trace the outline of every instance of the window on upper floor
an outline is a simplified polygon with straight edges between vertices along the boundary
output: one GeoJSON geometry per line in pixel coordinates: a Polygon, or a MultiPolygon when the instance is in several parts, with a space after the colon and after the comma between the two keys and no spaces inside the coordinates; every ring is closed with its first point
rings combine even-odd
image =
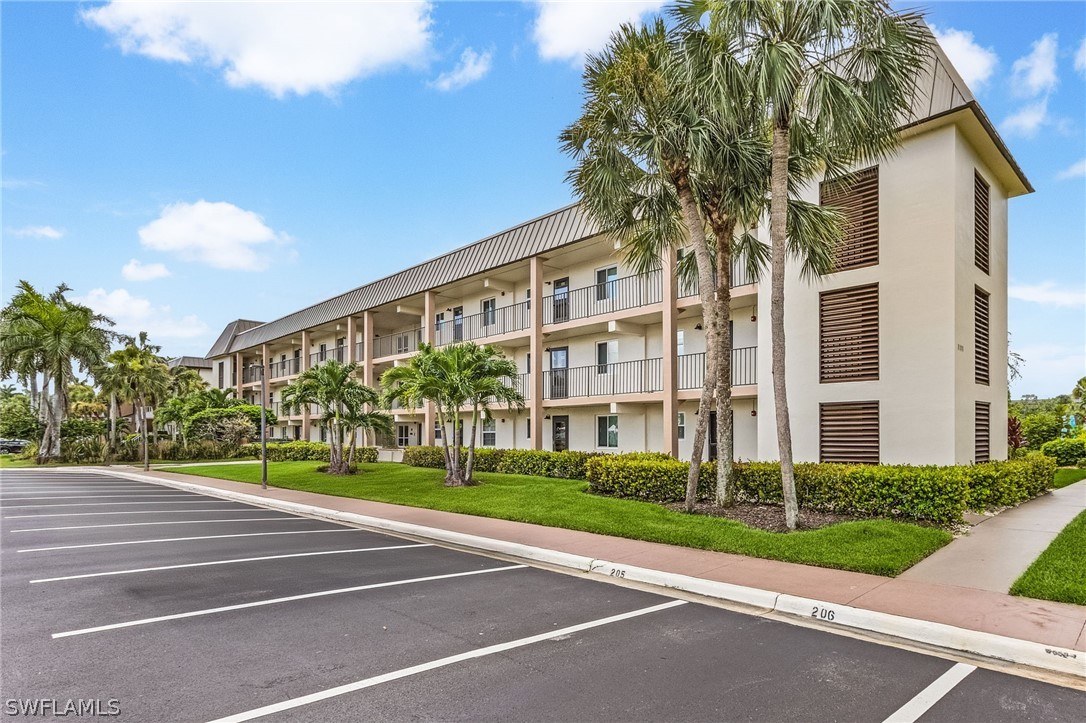
{"type": "Polygon", "coordinates": [[[606,268],[598,269],[595,274],[596,282],[596,297],[597,301],[602,301],[612,299],[616,297],[618,272],[617,266],[611,266],[606,268]]]}
{"type": "Polygon", "coordinates": [[[821,292],[819,296],[819,378],[821,383],[875,380],[879,379],[879,288],[877,283],[863,286],[821,292]]]}
{"type": "Polygon", "coordinates": [[[597,371],[598,374],[606,374],[611,373],[613,364],[617,363],[618,355],[617,340],[609,340],[596,343],[597,371]]]}
{"type": "Polygon", "coordinates": [[[843,237],[834,254],[833,272],[837,272],[875,265],[879,263],[879,175],[877,166],[821,182],[820,188],[820,204],[838,209],[845,216],[846,226],[843,237]]]}
{"type": "Polygon", "coordinates": [[[685,354],[685,334],[684,330],[680,329],[676,331],[676,355],[681,356],[685,354]]]}
{"type": "Polygon", "coordinates": [[[482,319],[482,324],[485,326],[495,325],[496,321],[496,298],[490,298],[482,301],[481,305],[482,319]]]}

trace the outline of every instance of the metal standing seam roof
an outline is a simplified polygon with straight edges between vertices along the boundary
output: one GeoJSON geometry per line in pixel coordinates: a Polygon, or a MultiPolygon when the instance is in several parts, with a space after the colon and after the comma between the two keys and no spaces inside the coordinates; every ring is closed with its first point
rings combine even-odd
{"type": "Polygon", "coordinates": [[[383,305],[458,280],[498,268],[598,235],[600,229],[575,203],[504,231],[267,323],[228,335],[229,327],[208,353],[209,357],[240,351],[383,305]],[[221,344],[227,336],[226,345],[221,344]]]}
{"type": "MultiPolygon", "coordinates": [[[[209,358],[250,348],[455,281],[497,268],[598,235],[602,231],[575,203],[499,233],[262,325],[240,319],[227,327],[208,353],[209,358]]],[[[918,77],[912,109],[900,119],[901,128],[905,128],[962,108],[972,108],[978,112],[997,146],[1028,189],[1032,188],[1003,141],[984,115],[971,91],[932,35],[932,53],[918,77]]]]}
{"type": "Polygon", "coordinates": [[[204,357],[190,356],[181,356],[167,360],[167,365],[169,368],[182,367],[197,369],[212,369],[212,362],[208,359],[204,357]]]}

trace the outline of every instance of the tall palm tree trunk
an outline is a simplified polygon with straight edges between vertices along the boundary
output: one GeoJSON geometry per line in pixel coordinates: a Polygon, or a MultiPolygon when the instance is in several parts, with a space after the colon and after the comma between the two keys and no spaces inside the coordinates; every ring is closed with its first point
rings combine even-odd
{"type": "Polygon", "coordinates": [[[784,122],[778,122],[774,125],[772,140],[770,226],[771,240],[771,316],[772,376],[778,448],[780,460],[786,526],[791,530],[796,529],[798,522],[798,504],[796,496],[789,409],[787,396],[785,342],[785,299],[784,295],[788,196],[788,160],[790,141],[789,126],[784,122]]]}
{"type": "Polygon", "coordinates": [[[716,297],[713,311],[718,331],[719,349],[717,358],[716,391],[716,409],[717,465],[715,503],[722,506],[731,506],[734,502],[735,493],[733,475],[734,449],[732,395],[732,349],[733,343],[730,320],[732,243],[736,222],[733,218],[724,217],[717,209],[710,209],[707,215],[716,239],[716,262],[717,280],[716,297]]]}
{"type": "Polygon", "coordinates": [[[465,472],[463,482],[466,486],[474,483],[473,476],[475,456],[475,446],[478,416],[478,408],[474,405],[472,411],[471,426],[465,472]]]}
{"type": "Polygon", "coordinates": [[[149,471],[149,436],[147,419],[145,406],[143,397],[141,395],[138,399],[139,408],[138,411],[140,423],[143,455],[143,465],[144,471],[149,471]]]}
{"type": "MultiPolygon", "coordinates": [[[[697,414],[685,499],[686,512],[692,512],[695,505],[711,404],[718,372],[718,359],[719,339],[716,316],[713,312],[715,304],[714,284],[712,278],[712,262],[700,213],[686,172],[682,171],[672,174],[687,232],[694,251],[699,281],[699,293],[702,303],[707,342],[705,373],[697,414]]],[[[664,423],[674,423],[673,419],[664,423]]]]}

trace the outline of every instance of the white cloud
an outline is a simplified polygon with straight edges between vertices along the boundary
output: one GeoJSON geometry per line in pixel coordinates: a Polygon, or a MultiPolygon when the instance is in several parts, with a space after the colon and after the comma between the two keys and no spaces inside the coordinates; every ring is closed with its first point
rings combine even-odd
{"type": "Polygon", "coordinates": [[[1086,76],[1086,37],[1084,37],[1074,58],[1074,69],[1084,76],[1086,76]]]}
{"type": "Polygon", "coordinates": [[[345,84],[391,67],[417,64],[425,59],[430,50],[430,2],[317,2],[113,2],[81,11],[85,21],[110,32],[123,52],[140,54],[161,61],[202,65],[221,72],[226,82],[233,87],[259,86],[278,98],[293,92],[301,96],[315,91],[329,95],[345,84]]]}
{"type": "Polygon", "coordinates": [[[975,91],[984,86],[992,75],[998,63],[998,56],[992,48],[979,45],[975,40],[972,32],[952,28],[940,29],[932,24],[931,29],[940,45],[969,87],[975,91]]]}
{"type": "Polygon", "coordinates": [[[646,14],[654,13],[664,5],[664,0],[622,1],[609,2],[600,0],[582,2],[540,2],[538,15],[533,28],[533,38],[537,45],[540,57],[545,60],[560,60],[571,61],[577,65],[582,64],[586,53],[597,51],[604,47],[611,34],[624,22],[639,23],[646,14]]]}
{"type": "Polygon", "coordinates": [[[55,240],[62,238],[65,234],[65,231],[48,225],[42,226],[27,226],[13,229],[9,229],[9,233],[14,236],[36,238],[43,238],[55,240]]]}
{"type": "Polygon", "coordinates": [[[1008,288],[1008,297],[1013,299],[1050,306],[1063,307],[1077,307],[1086,306],[1086,290],[1062,287],[1053,281],[1044,281],[1036,284],[1020,284],[1012,283],[1008,288]]]}
{"type": "Polygon", "coordinates": [[[0,188],[7,189],[37,188],[44,187],[45,184],[40,181],[28,179],[10,178],[4,178],[0,184],[0,188]]]}
{"type": "Polygon", "coordinates": [[[492,58],[492,51],[487,51],[481,54],[468,47],[463,52],[457,65],[451,70],[440,74],[430,85],[438,90],[445,91],[457,90],[483,78],[490,70],[492,58]]]}
{"type": "Polygon", "coordinates": [[[193,203],[180,202],[165,207],[157,219],[139,229],[139,235],[142,245],[153,250],[176,254],[180,259],[201,263],[219,269],[256,271],[267,268],[273,258],[265,249],[270,244],[281,244],[289,241],[289,237],[268,227],[259,215],[225,202],[210,202],[202,200],[193,203]]]}
{"type": "Polygon", "coordinates": [[[135,281],[149,281],[170,276],[171,274],[165,265],[161,263],[153,263],[145,264],[136,259],[132,259],[122,267],[122,275],[126,280],[135,281]]]}
{"type": "Polygon", "coordinates": [[[1058,37],[1056,33],[1048,33],[1032,44],[1032,52],[1014,61],[1011,82],[1013,93],[1020,97],[1031,98],[1054,91],[1059,82],[1057,70],[1058,37]]]}
{"type": "Polygon", "coordinates": [[[1015,396],[1025,393],[1033,393],[1043,397],[1065,394],[1083,374],[1086,364],[1086,356],[1081,348],[1071,345],[1049,344],[1036,344],[1015,350],[1024,358],[1023,378],[1016,381],[1013,385],[1015,396]]]}
{"type": "Polygon", "coordinates": [[[209,327],[195,315],[186,315],[179,318],[175,317],[169,305],[155,306],[147,299],[131,295],[126,289],[118,289],[107,291],[102,288],[92,289],[86,296],[74,299],[116,322],[116,331],[134,336],[141,331],[147,331],[152,340],[164,338],[193,338],[202,336],[208,333],[209,327]]]}
{"type": "Polygon", "coordinates": [[[1021,107],[1018,111],[1005,119],[1000,127],[1010,135],[1018,135],[1026,137],[1034,137],[1041,127],[1050,122],[1048,111],[1048,97],[1046,96],[1039,100],[1021,107]]]}
{"type": "Polygon", "coordinates": [[[1066,180],[1086,176],[1086,158],[1084,158],[1066,168],[1057,175],[1057,180],[1066,180]]]}

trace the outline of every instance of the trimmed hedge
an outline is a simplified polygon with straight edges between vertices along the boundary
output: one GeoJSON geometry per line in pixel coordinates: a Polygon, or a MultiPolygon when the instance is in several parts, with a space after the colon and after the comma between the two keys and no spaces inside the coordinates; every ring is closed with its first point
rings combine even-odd
{"type": "MultiPolygon", "coordinates": [[[[537,450],[520,450],[477,447],[475,453],[475,471],[571,479],[586,479],[586,463],[591,458],[605,455],[598,453],[575,451],[552,452],[537,450]]],[[[444,468],[443,448],[435,446],[411,446],[404,448],[402,462],[410,466],[433,468],[444,468]]],[[[462,454],[466,460],[467,449],[463,449],[462,454]]],[[[658,455],[666,459],[671,459],[666,455],[658,455]]]]}
{"type": "MultiPolygon", "coordinates": [[[[945,524],[960,521],[965,509],[1017,503],[1041,493],[1051,485],[1054,465],[1039,455],[1030,455],[1027,459],[970,466],[915,466],[818,464],[808,463],[795,465],[797,496],[801,508],[848,514],[919,519],[945,524]]],[[[594,458],[586,464],[591,491],[601,494],[660,502],[674,502],[684,500],[688,464],[672,459],[653,459],[638,455],[618,455],[594,458]]],[[[736,497],[746,501],[777,504],[783,502],[779,464],[766,462],[735,464],[736,497]]],[[[715,486],[715,462],[703,463],[699,476],[698,495],[700,499],[711,499],[715,486]]]]}
{"type": "MultiPolygon", "coordinates": [[[[284,461],[315,461],[328,462],[330,458],[330,449],[327,443],[300,440],[282,443],[268,443],[267,448],[269,461],[277,462],[284,461]]],[[[355,451],[355,463],[372,463],[378,460],[378,451],[376,447],[357,447],[355,451]]],[[[260,457],[262,446],[258,443],[248,443],[240,447],[239,454],[243,456],[251,456],[260,457]]],[[[347,451],[345,446],[344,453],[347,451]]]]}
{"type": "Polygon", "coordinates": [[[1049,441],[1041,445],[1040,449],[1042,454],[1055,460],[1058,466],[1073,466],[1081,459],[1086,457],[1086,437],[1077,437],[1073,438],[1062,438],[1049,441]]]}

